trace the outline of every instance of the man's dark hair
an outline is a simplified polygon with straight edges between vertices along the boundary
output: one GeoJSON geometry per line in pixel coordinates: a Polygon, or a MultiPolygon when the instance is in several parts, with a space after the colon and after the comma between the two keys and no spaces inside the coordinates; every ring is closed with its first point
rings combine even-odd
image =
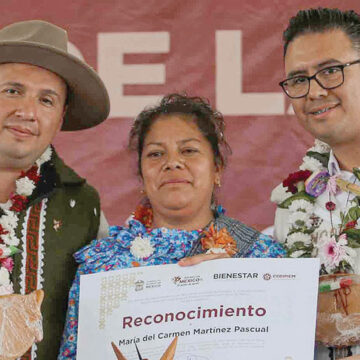
{"type": "Polygon", "coordinates": [[[331,30],[338,29],[344,31],[349,37],[352,42],[354,49],[360,50],[360,17],[354,10],[342,11],[336,8],[335,9],[323,8],[318,8],[316,9],[312,9],[300,10],[295,16],[290,19],[288,27],[283,33],[284,47],[284,55],[285,57],[289,43],[299,36],[309,33],[319,33],[331,30]]]}

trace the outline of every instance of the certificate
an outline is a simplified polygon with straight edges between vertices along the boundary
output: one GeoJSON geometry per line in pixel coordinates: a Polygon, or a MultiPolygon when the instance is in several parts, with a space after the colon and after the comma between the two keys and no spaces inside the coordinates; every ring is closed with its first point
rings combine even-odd
{"type": "Polygon", "coordinates": [[[319,265],[318,259],[239,259],[208,260],[196,266],[182,267],[176,264],[132,268],[80,276],[80,303],[77,360],[100,359],[117,360],[110,343],[114,342],[128,360],[138,360],[135,343],[144,359],[159,360],[174,338],[178,337],[175,360],[232,360],[237,359],[312,360],[314,356],[315,329],[319,265]]]}

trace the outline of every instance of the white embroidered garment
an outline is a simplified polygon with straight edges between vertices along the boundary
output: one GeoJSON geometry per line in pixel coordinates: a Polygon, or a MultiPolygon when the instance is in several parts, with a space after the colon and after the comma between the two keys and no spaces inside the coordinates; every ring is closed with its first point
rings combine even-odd
{"type": "MultiPolygon", "coordinates": [[[[329,191],[327,190],[318,197],[314,207],[313,213],[318,217],[321,222],[320,226],[315,230],[313,235],[316,236],[320,234],[330,234],[331,222],[330,213],[326,208],[326,204],[329,200],[329,191]]],[[[341,223],[340,212],[347,212],[350,207],[351,207],[350,202],[355,196],[354,194],[342,191],[335,195],[331,195],[331,200],[336,206],[335,210],[332,213],[332,220],[334,228],[338,230],[341,223]]],[[[289,210],[277,207],[275,221],[274,238],[280,242],[284,242],[287,234],[289,231],[289,210]]],[[[328,170],[331,176],[338,175],[343,179],[355,184],[360,185],[360,181],[355,176],[352,172],[341,170],[337,160],[331,150],[328,165],[328,170]]],[[[318,347],[317,350],[315,360],[329,360],[329,349],[324,347],[318,347]]],[[[353,268],[356,274],[360,274],[360,249],[353,249],[357,252],[353,268]]],[[[351,348],[353,355],[360,354],[360,346],[355,346],[351,348]]],[[[356,226],[359,227],[360,223],[356,226]]]]}
{"type": "MultiPolygon", "coordinates": [[[[315,230],[314,234],[319,233],[329,233],[331,228],[331,222],[330,213],[326,208],[326,204],[329,200],[329,192],[326,191],[318,197],[313,210],[314,214],[320,219],[321,223],[319,227],[315,230]]],[[[342,191],[334,195],[331,196],[331,201],[335,203],[336,207],[334,211],[332,211],[332,219],[334,228],[338,228],[341,224],[340,212],[346,212],[350,207],[350,202],[356,195],[342,191]]],[[[280,242],[284,242],[289,229],[289,209],[276,208],[274,237],[280,242]]],[[[339,165],[332,151],[331,150],[329,159],[328,170],[331,176],[338,174],[341,178],[355,184],[360,185],[360,181],[355,176],[352,172],[340,170],[339,165]]],[[[357,253],[356,261],[354,265],[354,271],[360,275],[360,249],[354,249],[357,253]]]]}

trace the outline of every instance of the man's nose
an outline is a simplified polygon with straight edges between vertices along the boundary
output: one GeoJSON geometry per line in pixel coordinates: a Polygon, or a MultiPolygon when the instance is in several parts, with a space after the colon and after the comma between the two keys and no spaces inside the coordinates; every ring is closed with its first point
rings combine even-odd
{"type": "Polygon", "coordinates": [[[35,120],[37,115],[36,104],[36,100],[32,98],[28,97],[27,97],[18,102],[16,111],[15,112],[15,116],[24,120],[29,121],[33,121],[35,120]]]}
{"type": "Polygon", "coordinates": [[[325,97],[328,95],[328,90],[323,88],[319,83],[316,78],[314,78],[310,80],[310,85],[309,83],[310,88],[309,89],[308,98],[313,99],[317,99],[325,97]]]}

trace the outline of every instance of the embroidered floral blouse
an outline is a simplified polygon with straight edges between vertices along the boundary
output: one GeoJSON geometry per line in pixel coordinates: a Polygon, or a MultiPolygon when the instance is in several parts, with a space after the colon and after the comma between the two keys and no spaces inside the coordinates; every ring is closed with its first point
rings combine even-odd
{"type": "MultiPolygon", "coordinates": [[[[77,252],[74,256],[77,262],[80,264],[74,281],[70,290],[66,322],[58,360],[71,359],[76,359],[77,336],[78,320],[78,310],[80,286],[80,275],[132,267],[135,266],[144,266],[176,263],[188,253],[193,246],[199,239],[200,231],[189,231],[173,229],[160,228],[156,228],[149,231],[140,221],[131,219],[128,227],[114,226],[109,228],[109,237],[99,240],[95,240],[90,244],[77,252]],[[151,255],[144,259],[135,257],[133,249],[131,247],[133,241],[138,237],[149,239],[153,251],[151,255]]],[[[259,237],[245,257],[262,258],[267,258],[284,257],[286,253],[283,247],[268,236],[260,234],[259,237]]]]}

